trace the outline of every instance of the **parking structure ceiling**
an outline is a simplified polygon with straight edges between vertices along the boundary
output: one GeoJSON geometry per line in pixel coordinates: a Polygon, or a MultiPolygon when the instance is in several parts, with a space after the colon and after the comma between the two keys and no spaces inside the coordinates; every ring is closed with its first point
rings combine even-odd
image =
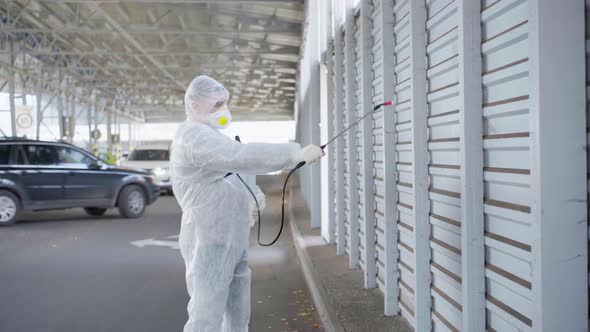
{"type": "MultiPolygon", "coordinates": [[[[232,94],[229,105],[236,120],[284,120],[293,119],[297,72],[304,18],[303,1],[259,1],[139,0],[21,0],[15,1],[1,0],[0,7],[3,23],[0,30],[3,36],[19,41],[18,51],[32,58],[30,66],[16,68],[28,75],[39,71],[39,67],[61,66],[69,76],[72,89],[94,89],[106,97],[124,101],[127,110],[136,113],[147,122],[170,122],[181,121],[185,118],[183,100],[186,87],[195,76],[201,74],[210,75],[224,84],[232,94]]],[[[3,51],[2,60],[6,60],[6,52],[3,51]]]]}

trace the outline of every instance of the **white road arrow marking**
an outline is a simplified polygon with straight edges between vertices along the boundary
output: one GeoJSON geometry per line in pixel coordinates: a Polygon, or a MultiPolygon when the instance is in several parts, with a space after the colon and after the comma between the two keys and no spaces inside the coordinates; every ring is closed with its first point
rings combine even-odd
{"type": "Polygon", "coordinates": [[[168,247],[172,249],[179,249],[179,245],[178,241],[168,241],[158,240],[152,238],[136,241],[135,241],[129,243],[137,247],[142,248],[146,246],[155,246],[168,247]]]}

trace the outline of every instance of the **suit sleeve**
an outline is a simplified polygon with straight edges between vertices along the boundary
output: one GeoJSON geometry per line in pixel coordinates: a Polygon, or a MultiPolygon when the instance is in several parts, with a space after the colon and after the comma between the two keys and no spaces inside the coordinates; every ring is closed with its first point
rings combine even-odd
{"type": "Polygon", "coordinates": [[[282,144],[254,143],[244,144],[233,140],[211,129],[205,129],[193,138],[189,148],[190,160],[196,165],[204,168],[218,171],[239,173],[257,175],[294,167],[298,163],[295,159],[296,153],[300,148],[299,144],[282,144]]]}

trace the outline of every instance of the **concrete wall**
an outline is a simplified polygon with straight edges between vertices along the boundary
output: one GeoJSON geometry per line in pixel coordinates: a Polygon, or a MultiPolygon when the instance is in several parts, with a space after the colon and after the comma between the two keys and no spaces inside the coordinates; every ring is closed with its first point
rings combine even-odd
{"type": "MultiPolygon", "coordinates": [[[[306,1],[306,17],[301,55],[302,59],[299,64],[298,90],[296,99],[297,107],[296,117],[297,123],[297,129],[296,140],[303,146],[310,144],[320,145],[320,111],[321,107],[320,96],[320,39],[322,15],[326,2],[315,0],[306,1]]],[[[320,164],[314,164],[300,169],[302,191],[311,211],[313,227],[319,227],[321,218],[320,179],[320,164]]]]}

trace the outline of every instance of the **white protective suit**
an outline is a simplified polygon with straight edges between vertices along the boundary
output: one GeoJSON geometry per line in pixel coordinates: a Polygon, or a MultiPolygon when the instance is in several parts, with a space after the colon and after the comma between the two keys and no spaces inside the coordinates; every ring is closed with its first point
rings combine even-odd
{"type": "MultiPolygon", "coordinates": [[[[184,332],[204,331],[209,332],[229,331],[234,332],[247,331],[250,315],[250,270],[248,266],[247,253],[253,199],[236,175],[226,176],[228,172],[248,174],[261,174],[293,167],[300,161],[306,159],[298,144],[242,144],[229,138],[207,124],[208,114],[220,100],[226,102],[229,96],[227,90],[218,82],[206,76],[200,76],[191,81],[185,97],[186,120],[176,132],[171,149],[171,175],[174,193],[183,211],[179,241],[181,253],[185,262],[187,287],[190,298],[188,309],[189,318],[184,328],[184,332]]],[[[260,188],[252,188],[260,195],[260,188]]],[[[319,158],[315,149],[315,159],[319,158]]]]}

